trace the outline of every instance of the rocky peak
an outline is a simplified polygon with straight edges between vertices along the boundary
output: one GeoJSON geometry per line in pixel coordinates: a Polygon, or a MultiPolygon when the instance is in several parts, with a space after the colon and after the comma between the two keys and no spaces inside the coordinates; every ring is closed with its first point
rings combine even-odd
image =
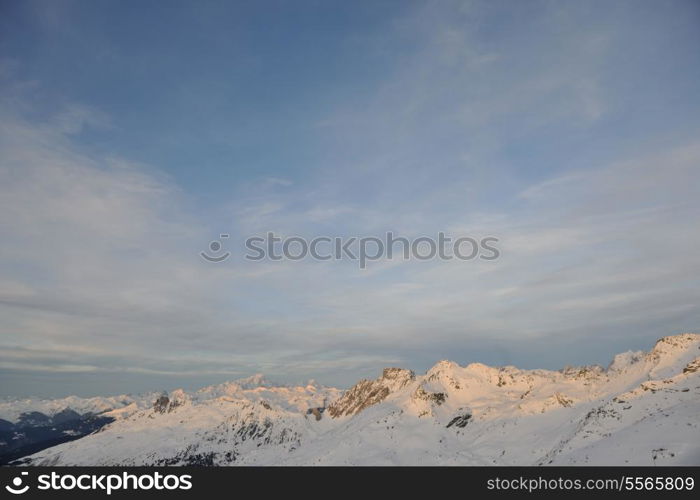
{"type": "Polygon", "coordinates": [[[169,394],[164,391],[155,401],[153,405],[154,412],[161,413],[171,412],[178,407],[190,402],[191,400],[188,394],[182,389],[176,389],[169,394]]]}
{"type": "Polygon", "coordinates": [[[381,379],[387,386],[394,386],[394,390],[402,387],[411,381],[415,379],[415,373],[411,370],[399,368],[384,368],[381,379]]]}
{"type": "Polygon", "coordinates": [[[328,407],[328,412],[330,416],[334,418],[356,414],[368,407],[381,402],[392,393],[404,387],[409,383],[415,380],[415,373],[410,370],[398,368],[385,368],[380,378],[372,381],[364,379],[351,388],[340,398],[328,407]]]}
{"type": "Polygon", "coordinates": [[[599,365],[585,365],[583,366],[567,366],[559,371],[566,377],[578,380],[594,380],[605,374],[605,369],[599,365]]]}
{"type": "Polygon", "coordinates": [[[170,400],[166,393],[163,393],[156,399],[153,405],[154,411],[158,413],[163,413],[167,412],[170,405],[170,400]]]}
{"type": "Polygon", "coordinates": [[[452,371],[460,368],[460,365],[453,361],[447,360],[440,360],[427,372],[428,374],[437,373],[442,373],[452,371]]]}
{"type": "Polygon", "coordinates": [[[700,343],[700,334],[688,333],[682,334],[663,337],[658,340],[648,355],[648,359],[657,359],[669,355],[673,355],[688,350],[695,344],[700,343]]]}

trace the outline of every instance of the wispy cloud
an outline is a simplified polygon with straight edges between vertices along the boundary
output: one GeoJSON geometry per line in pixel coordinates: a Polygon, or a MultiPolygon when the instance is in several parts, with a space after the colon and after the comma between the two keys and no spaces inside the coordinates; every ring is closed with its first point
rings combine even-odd
{"type": "MultiPolygon", "coordinates": [[[[51,98],[51,82],[23,77],[23,61],[0,61],[3,112],[0,116],[0,315],[0,372],[18,383],[2,390],[13,394],[34,374],[55,375],[57,392],[70,375],[90,374],[89,390],[97,390],[122,373],[140,388],[152,388],[151,379],[179,384],[264,372],[281,379],[301,380],[312,376],[325,383],[346,384],[390,364],[422,369],[442,358],[555,367],[565,363],[603,361],[618,348],[641,347],[660,335],[695,329],[700,322],[700,234],[695,228],[700,209],[697,193],[700,145],[692,132],[698,126],[664,97],[682,90],[663,75],[641,80],[652,47],[684,47],[679,13],[633,11],[656,19],[653,25],[629,21],[629,9],[596,9],[583,3],[515,5],[505,10],[488,2],[431,2],[406,7],[373,32],[361,31],[343,42],[373,73],[336,87],[332,96],[313,96],[319,108],[282,123],[300,122],[294,133],[255,137],[271,150],[279,147],[282,167],[245,170],[214,196],[199,186],[200,164],[222,162],[210,185],[232,177],[230,159],[217,150],[184,172],[168,163],[139,159],[138,149],[107,147],[97,139],[122,130],[126,119],[91,102],[51,98]],[[498,236],[502,255],[496,262],[378,261],[361,272],[353,262],[245,262],[242,239],[270,231],[283,236],[381,235],[388,230],[406,237],[447,233],[498,236]],[[232,258],[217,266],[202,261],[197,254],[221,233],[228,233],[232,258]]],[[[181,106],[208,99],[197,89],[216,87],[215,108],[238,95],[218,78],[215,83],[182,84],[175,93],[181,106]]],[[[60,8],[42,21],[56,29],[73,26],[60,8]]],[[[229,141],[231,129],[216,130],[216,141],[229,141]]],[[[172,145],[183,137],[171,131],[164,141],[172,145]]]]}

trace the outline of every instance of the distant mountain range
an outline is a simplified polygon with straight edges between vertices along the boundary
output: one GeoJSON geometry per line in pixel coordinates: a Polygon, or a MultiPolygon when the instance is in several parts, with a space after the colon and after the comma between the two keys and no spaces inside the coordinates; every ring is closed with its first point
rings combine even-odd
{"type": "Polygon", "coordinates": [[[700,335],[690,333],[661,338],[649,352],[629,352],[617,355],[607,369],[599,366],[570,367],[557,371],[494,367],[476,363],[463,367],[451,361],[440,361],[422,376],[401,368],[386,368],[377,380],[362,380],[346,392],[312,383],[301,387],[275,386],[259,376],[204,388],[194,392],[177,390],[170,393],[83,399],[3,401],[0,405],[0,453],[16,465],[287,465],[372,464],[527,465],[568,464],[589,465],[700,465],[700,335]]]}

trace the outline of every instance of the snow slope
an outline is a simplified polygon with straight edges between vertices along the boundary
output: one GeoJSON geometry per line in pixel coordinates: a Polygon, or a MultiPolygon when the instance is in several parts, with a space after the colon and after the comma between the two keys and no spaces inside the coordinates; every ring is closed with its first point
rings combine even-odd
{"type": "Polygon", "coordinates": [[[42,451],[23,460],[31,465],[250,464],[308,465],[312,464],[397,465],[420,464],[488,464],[511,465],[579,464],[700,465],[700,334],[683,334],[660,339],[650,352],[631,352],[617,355],[607,369],[596,366],[550,370],[523,370],[513,367],[491,367],[476,363],[463,367],[449,361],[441,361],[421,376],[399,368],[385,369],[381,377],[373,381],[363,380],[345,392],[312,384],[305,387],[275,387],[259,379],[208,387],[192,393],[175,391],[152,407],[139,410],[86,437],[42,451]]]}

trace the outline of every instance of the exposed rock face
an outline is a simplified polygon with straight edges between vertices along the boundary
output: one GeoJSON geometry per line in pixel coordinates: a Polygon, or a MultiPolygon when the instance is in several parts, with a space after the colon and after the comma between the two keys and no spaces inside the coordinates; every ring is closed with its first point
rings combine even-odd
{"type": "Polygon", "coordinates": [[[459,414],[452,419],[446,426],[448,428],[454,426],[461,428],[465,428],[468,423],[471,420],[472,416],[471,412],[468,410],[461,409],[459,414]]]}
{"type": "Polygon", "coordinates": [[[154,411],[160,413],[164,413],[167,411],[170,404],[170,400],[166,394],[162,394],[162,395],[158,397],[154,403],[153,407],[154,411]]]}
{"type": "Polygon", "coordinates": [[[428,392],[420,385],[413,394],[413,398],[416,399],[434,403],[439,406],[445,402],[447,395],[443,392],[428,392]]]}
{"type": "Polygon", "coordinates": [[[316,421],[317,421],[321,420],[322,416],[322,414],[325,410],[325,408],[321,407],[316,407],[312,408],[307,409],[307,415],[312,415],[314,416],[316,421]]]}
{"type": "Polygon", "coordinates": [[[385,368],[381,377],[373,381],[366,380],[362,380],[350,389],[339,399],[328,407],[328,413],[334,418],[356,414],[368,407],[376,404],[382,401],[393,392],[397,391],[416,379],[413,371],[399,368],[385,368]]]}
{"type": "Polygon", "coordinates": [[[645,359],[651,362],[657,363],[664,367],[664,361],[673,360],[677,354],[690,348],[697,340],[697,334],[682,334],[679,335],[663,337],[658,340],[652,350],[646,354],[645,359]]]}
{"type": "Polygon", "coordinates": [[[399,368],[384,368],[381,379],[378,379],[388,383],[388,385],[393,385],[392,390],[397,390],[403,387],[411,381],[415,380],[415,373],[410,370],[399,368]],[[396,383],[391,384],[392,381],[396,383]]]}
{"type": "Polygon", "coordinates": [[[685,374],[694,373],[700,370],[700,358],[696,358],[696,359],[692,361],[683,369],[683,373],[685,374]]]}
{"type": "Polygon", "coordinates": [[[156,400],[153,405],[154,411],[158,413],[169,413],[181,406],[190,402],[190,397],[181,389],[173,390],[169,396],[167,392],[163,392],[156,400]]]}
{"type": "Polygon", "coordinates": [[[573,400],[562,394],[558,393],[557,392],[554,396],[558,404],[559,404],[563,407],[571,407],[574,402],[573,400]]]}
{"type": "Polygon", "coordinates": [[[579,366],[581,367],[568,366],[561,370],[560,371],[564,376],[579,380],[590,381],[594,381],[602,378],[605,374],[605,369],[599,365],[591,365],[587,366],[579,366]]]}

